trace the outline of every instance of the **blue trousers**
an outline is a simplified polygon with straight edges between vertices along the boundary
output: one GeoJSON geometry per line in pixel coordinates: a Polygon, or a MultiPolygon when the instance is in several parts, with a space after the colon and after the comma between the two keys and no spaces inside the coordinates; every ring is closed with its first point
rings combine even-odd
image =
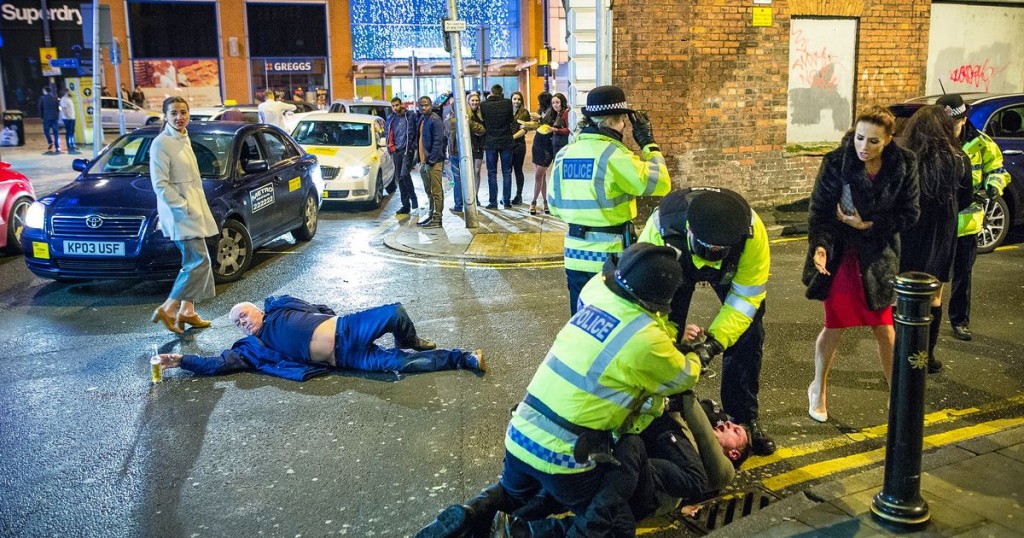
{"type": "Polygon", "coordinates": [[[77,147],[75,136],[75,129],[76,119],[64,119],[63,121],[65,128],[65,134],[67,150],[71,150],[77,147]]]}
{"type": "Polygon", "coordinates": [[[571,474],[551,474],[540,472],[506,451],[503,471],[499,483],[519,506],[523,506],[542,490],[563,506],[579,514],[584,513],[601,486],[605,466],[599,466],[593,470],[571,474]]]}
{"type": "Polygon", "coordinates": [[[597,273],[593,273],[582,271],[566,269],[567,284],[569,295],[570,317],[576,313],[579,308],[579,296],[580,292],[589,280],[594,277],[597,273]]]}
{"type": "Polygon", "coordinates": [[[452,155],[449,160],[453,183],[453,194],[454,202],[453,209],[456,211],[463,211],[464,202],[460,159],[458,155],[452,155]]]}
{"type": "Polygon", "coordinates": [[[455,369],[463,367],[466,354],[458,349],[449,350],[439,349],[416,352],[405,351],[398,348],[411,346],[417,338],[414,324],[401,303],[394,303],[339,317],[336,332],[335,353],[337,368],[379,372],[394,371],[409,373],[455,369]],[[373,343],[388,332],[394,335],[396,348],[386,350],[373,343]]]}
{"type": "MultiPolygon", "coordinates": [[[[765,337],[763,319],[766,309],[766,301],[763,301],[753,318],[751,324],[735,343],[724,351],[722,362],[721,394],[723,409],[738,422],[745,423],[757,418],[759,411],[758,404],[759,380],[762,361],[762,350],[765,337]]],[[[678,289],[672,301],[672,309],[668,319],[678,324],[680,328],[684,327],[695,286],[693,282],[685,282],[678,289]]],[[[730,288],[728,284],[714,284],[713,287],[719,299],[724,302],[730,288]]]]}
{"type": "Polygon", "coordinates": [[[497,204],[498,189],[497,182],[497,168],[499,156],[500,156],[503,182],[502,200],[505,205],[509,205],[510,201],[510,193],[512,185],[512,147],[500,150],[490,149],[485,149],[485,154],[488,176],[488,184],[489,204],[493,205],[497,204]]]}
{"type": "Polygon", "coordinates": [[[59,135],[59,120],[43,120],[43,129],[48,145],[54,145],[58,152],[60,148],[59,135]],[[50,137],[52,132],[52,138],[50,137]]]}
{"type": "Polygon", "coordinates": [[[189,239],[173,241],[182,254],[182,267],[177,276],[169,296],[172,299],[192,302],[215,297],[215,284],[212,266],[212,261],[204,238],[189,239]]]}

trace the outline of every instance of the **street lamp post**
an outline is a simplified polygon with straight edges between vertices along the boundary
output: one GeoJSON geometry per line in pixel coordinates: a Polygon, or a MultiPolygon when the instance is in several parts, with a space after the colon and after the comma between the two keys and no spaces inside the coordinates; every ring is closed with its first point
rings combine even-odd
{"type": "Polygon", "coordinates": [[[463,193],[463,208],[467,228],[475,228],[479,226],[476,201],[477,181],[473,164],[473,158],[469,127],[462,55],[461,32],[465,31],[466,23],[458,19],[456,0],[447,0],[449,18],[442,22],[443,29],[451,43],[452,71],[455,87],[454,93],[456,126],[459,151],[460,175],[463,193]]]}
{"type": "Polygon", "coordinates": [[[552,89],[551,93],[553,94],[558,92],[557,85],[557,70],[559,66],[558,62],[554,61],[549,61],[549,67],[551,74],[551,79],[552,89]]]}

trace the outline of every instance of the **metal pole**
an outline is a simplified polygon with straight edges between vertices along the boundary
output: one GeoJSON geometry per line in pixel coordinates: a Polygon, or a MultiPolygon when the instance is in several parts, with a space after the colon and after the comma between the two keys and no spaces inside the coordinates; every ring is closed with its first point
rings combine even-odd
{"type": "Polygon", "coordinates": [[[550,92],[550,63],[552,60],[549,33],[549,6],[548,4],[549,0],[542,0],[542,9],[543,13],[542,22],[543,46],[547,55],[547,66],[545,66],[544,85],[544,92],[550,92]]]}
{"type": "Polygon", "coordinates": [[[413,88],[415,96],[415,99],[419,99],[422,95],[419,88],[419,82],[417,76],[417,70],[418,64],[415,49],[413,49],[411,53],[411,69],[413,88]]]}
{"type": "Polygon", "coordinates": [[[596,53],[595,64],[595,85],[599,86],[603,84],[603,74],[606,67],[604,51],[605,44],[604,35],[604,28],[606,15],[604,11],[604,0],[596,0],[595,4],[595,42],[596,53]]]}
{"type": "Polygon", "coordinates": [[[478,38],[477,42],[478,46],[478,55],[477,59],[479,67],[479,89],[482,101],[486,87],[486,56],[486,32],[484,24],[478,27],[478,38]]]}
{"type": "MultiPolygon", "coordinates": [[[[462,184],[465,220],[467,228],[475,228],[479,226],[476,201],[477,191],[477,179],[475,175],[468,117],[468,109],[462,57],[461,33],[454,32],[451,36],[452,71],[455,87],[454,95],[455,101],[456,128],[458,140],[461,184],[462,184]]],[[[453,21],[458,19],[456,0],[447,0],[448,10],[448,18],[453,21]]]]}
{"type": "Polygon", "coordinates": [[[121,93],[120,60],[121,49],[118,38],[114,38],[111,48],[111,54],[113,67],[115,71],[115,83],[118,107],[119,134],[123,136],[126,132],[124,120],[123,105],[121,93]]]}
{"type": "Polygon", "coordinates": [[[93,158],[95,159],[103,145],[104,141],[101,119],[102,112],[101,103],[101,94],[102,58],[100,40],[100,0],[93,0],[92,5],[93,14],[92,21],[93,26],[92,31],[93,36],[92,43],[93,87],[93,158]]]}
{"type": "Polygon", "coordinates": [[[908,272],[896,277],[897,311],[894,317],[896,328],[896,348],[894,353],[883,489],[874,497],[871,506],[873,516],[883,522],[906,526],[917,526],[926,522],[930,516],[927,502],[920,496],[921,455],[923,443],[924,398],[928,353],[931,298],[940,289],[936,278],[926,273],[908,272]]]}

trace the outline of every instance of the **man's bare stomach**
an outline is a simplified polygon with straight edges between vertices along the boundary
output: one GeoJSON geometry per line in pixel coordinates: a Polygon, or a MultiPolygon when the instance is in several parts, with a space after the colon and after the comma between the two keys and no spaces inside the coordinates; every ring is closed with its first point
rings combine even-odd
{"type": "Polygon", "coordinates": [[[328,364],[336,368],[336,360],[334,351],[336,342],[337,316],[333,316],[319,324],[314,331],[310,343],[310,356],[312,361],[328,364]]]}

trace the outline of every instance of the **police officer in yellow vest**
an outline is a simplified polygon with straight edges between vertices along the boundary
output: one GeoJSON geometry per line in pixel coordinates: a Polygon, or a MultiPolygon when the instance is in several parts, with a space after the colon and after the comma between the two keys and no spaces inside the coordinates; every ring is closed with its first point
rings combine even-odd
{"type": "Polygon", "coordinates": [[[1002,195],[1004,189],[1010,180],[1010,176],[1004,167],[1002,154],[998,146],[991,138],[977,129],[967,117],[969,108],[958,93],[940,96],[935,105],[942,106],[955,122],[955,133],[964,151],[970,158],[973,170],[973,183],[977,198],[982,199],[983,203],[975,203],[959,213],[958,236],[954,258],[952,284],[948,312],[953,334],[959,340],[969,341],[973,338],[969,326],[971,283],[971,273],[977,254],[977,234],[981,231],[985,216],[985,210],[994,198],[1002,195]]]}
{"type": "Polygon", "coordinates": [[[698,282],[708,282],[722,302],[721,309],[703,335],[704,342],[695,349],[704,357],[713,357],[723,352],[721,394],[724,411],[748,427],[753,451],[761,456],[775,452],[775,443],[762,429],[758,420],[758,394],[764,336],[763,320],[770,259],[767,231],[761,220],[738,193],[723,188],[694,187],[670,192],[651,216],[639,237],[639,241],[661,245],[668,244],[681,252],[679,262],[683,271],[683,280],[673,299],[669,319],[681,327],[685,325],[692,296],[698,282]]]}
{"type": "Polygon", "coordinates": [[[589,281],[579,295],[581,307],[560,332],[527,388],[525,399],[515,408],[505,436],[505,461],[501,480],[464,505],[446,507],[436,520],[417,534],[418,538],[477,536],[488,528],[497,509],[511,513],[543,490],[565,507],[582,514],[602,482],[607,466],[615,463],[610,453],[613,436],[628,431],[650,397],[682,393],[696,384],[702,364],[695,352],[684,353],[676,348],[677,328],[667,319],[671,300],[682,277],[673,249],[640,242],[625,249],[619,262],[607,260],[604,272],[589,281]]]}
{"type": "Polygon", "coordinates": [[[632,242],[632,220],[637,214],[635,198],[639,196],[662,196],[670,190],[671,184],[664,158],[654,140],[652,126],[646,114],[629,108],[623,90],[614,85],[596,87],[587,95],[587,106],[582,112],[592,123],[584,129],[574,142],[564,147],[556,157],[550,173],[548,199],[552,213],[570,225],[563,245],[571,314],[576,314],[578,295],[585,284],[602,269],[605,260],[622,252],[623,248],[632,242]],[[633,139],[642,148],[643,160],[623,144],[623,133],[627,120],[632,123],[633,139]]]}

